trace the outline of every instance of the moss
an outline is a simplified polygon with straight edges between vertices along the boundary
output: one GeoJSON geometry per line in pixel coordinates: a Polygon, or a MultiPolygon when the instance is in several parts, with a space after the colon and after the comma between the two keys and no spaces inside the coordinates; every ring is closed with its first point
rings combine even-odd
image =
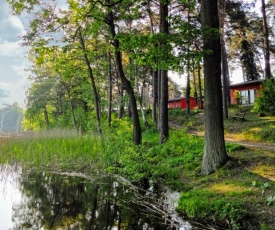
{"type": "Polygon", "coordinates": [[[178,211],[184,213],[188,218],[205,219],[203,220],[221,224],[231,229],[237,229],[241,228],[243,221],[248,218],[248,214],[246,210],[243,205],[237,201],[222,197],[219,194],[203,190],[195,190],[184,193],[182,193],[179,202],[177,209],[178,211]]]}

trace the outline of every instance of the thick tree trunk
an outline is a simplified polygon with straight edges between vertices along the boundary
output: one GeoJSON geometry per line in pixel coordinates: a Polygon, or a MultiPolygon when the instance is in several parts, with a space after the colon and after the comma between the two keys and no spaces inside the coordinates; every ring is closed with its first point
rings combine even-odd
{"type": "Polygon", "coordinates": [[[115,48],[115,56],[116,64],[119,76],[129,96],[129,101],[131,109],[133,126],[133,142],[138,145],[142,143],[141,129],[138,111],[137,108],[137,104],[133,88],[130,81],[127,79],[124,73],[121,54],[120,49],[119,41],[116,38],[115,26],[113,16],[113,12],[109,9],[110,11],[108,15],[108,23],[109,27],[112,37],[113,40],[113,44],[115,48]]]}
{"type": "MultiPolygon", "coordinates": [[[[209,35],[205,35],[203,39],[203,46],[204,50],[210,50],[213,52],[204,54],[204,72],[205,84],[204,88],[205,92],[205,133],[204,152],[201,173],[205,175],[212,173],[226,162],[228,158],[226,151],[224,137],[223,115],[222,106],[221,74],[221,53],[220,38],[215,34],[209,35]]],[[[219,21],[217,0],[201,0],[201,15],[202,27],[218,31],[219,29],[219,21]]]]}
{"type": "Polygon", "coordinates": [[[84,58],[87,66],[88,70],[89,77],[91,81],[92,89],[94,96],[95,108],[96,112],[97,126],[98,135],[99,134],[101,138],[102,136],[101,124],[100,119],[100,112],[99,101],[99,97],[96,86],[95,81],[95,80],[91,66],[91,64],[88,57],[86,48],[84,39],[82,35],[81,31],[79,31],[79,35],[80,41],[83,51],[84,58]]]}
{"type": "MultiPolygon", "coordinates": [[[[160,143],[164,142],[168,139],[169,135],[168,118],[168,70],[162,69],[160,71],[160,81],[159,108],[159,125],[160,143]]],[[[168,34],[168,27],[169,27],[167,19],[168,17],[168,3],[167,1],[165,2],[160,2],[160,33],[167,34],[168,34]]],[[[164,51],[166,48],[166,44],[159,44],[164,47],[164,51]]]]}
{"type": "Polygon", "coordinates": [[[264,37],[264,49],[265,67],[265,77],[266,79],[270,79],[272,76],[270,64],[270,53],[269,36],[269,31],[267,22],[266,9],[265,0],[262,0],[262,9],[263,19],[264,37]]]}

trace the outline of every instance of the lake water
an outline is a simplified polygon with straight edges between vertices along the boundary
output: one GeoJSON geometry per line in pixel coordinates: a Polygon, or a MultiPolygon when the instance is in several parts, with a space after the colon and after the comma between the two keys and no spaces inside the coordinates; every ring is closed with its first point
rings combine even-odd
{"type": "Polygon", "coordinates": [[[117,229],[142,230],[166,230],[170,229],[181,230],[185,230],[196,229],[187,222],[185,222],[178,218],[172,207],[177,199],[177,194],[169,194],[170,198],[165,201],[155,194],[141,190],[127,182],[125,179],[108,176],[89,176],[81,174],[69,173],[47,173],[43,172],[37,173],[22,173],[19,167],[15,168],[8,166],[0,166],[0,230],[17,229],[84,229],[113,230],[117,229]]]}

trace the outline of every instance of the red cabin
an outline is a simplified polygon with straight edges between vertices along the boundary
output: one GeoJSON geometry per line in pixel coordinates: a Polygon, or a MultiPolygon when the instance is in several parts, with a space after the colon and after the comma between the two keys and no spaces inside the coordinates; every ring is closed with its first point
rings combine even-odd
{"type": "Polygon", "coordinates": [[[254,80],[256,81],[252,81],[234,84],[230,85],[230,94],[231,104],[254,104],[255,100],[256,97],[259,96],[259,90],[261,89],[261,85],[263,81],[264,80],[254,80]]]}
{"type": "MultiPolygon", "coordinates": [[[[187,109],[187,101],[185,97],[180,97],[182,98],[177,98],[169,99],[168,102],[168,108],[171,109],[178,108],[187,109]]],[[[190,109],[200,108],[201,107],[201,103],[199,99],[199,98],[190,97],[190,109]]]]}

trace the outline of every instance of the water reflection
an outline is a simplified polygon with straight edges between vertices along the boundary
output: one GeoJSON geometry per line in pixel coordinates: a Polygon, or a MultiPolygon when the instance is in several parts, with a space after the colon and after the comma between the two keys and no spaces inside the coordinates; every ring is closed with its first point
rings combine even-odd
{"type": "Polygon", "coordinates": [[[0,229],[88,229],[108,230],[121,229],[139,230],[154,229],[183,229],[187,230],[192,228],[186,223],[181,223],[181,227],[176,225],[160,202],[154,194],[145,194],[135,187],[117,178],[104,176],[98,176],[93,178],[85,175],[70,173],[65,174],[55,173],[38,173],[24,174],[12,171],[2,167],[1,172],[1,191],[9,195],[5,197],[5,202],[1,202],[1,215],[5,212],[11,220],[3,226],[1,221],[0,229]],[[4,204],[5,210],[2,209],[2,203],[4,204]],[[14,197],[10,197],[11,193],[14,193],[14,197]],[[6,211],[12,207],[12,211],[6,211]]]}

